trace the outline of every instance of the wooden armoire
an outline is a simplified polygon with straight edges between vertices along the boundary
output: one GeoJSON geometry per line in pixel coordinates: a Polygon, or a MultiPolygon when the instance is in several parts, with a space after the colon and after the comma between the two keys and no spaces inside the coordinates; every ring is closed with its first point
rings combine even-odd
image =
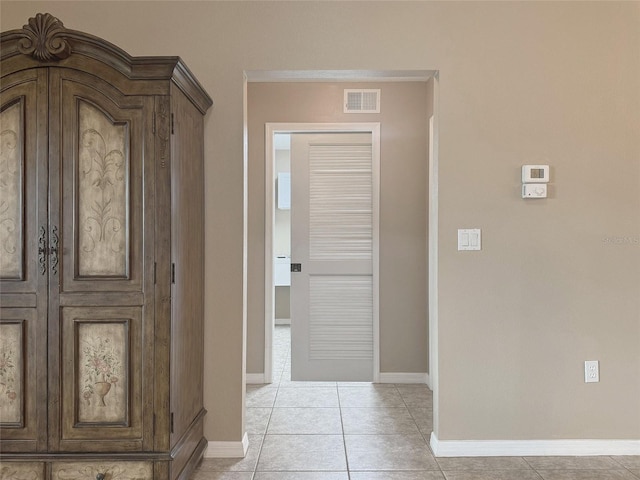
{"type": "Polygon", "coordinates": [[[203,116],[213,102],[179,57],[132,57],[114,45],[88,34],[66,28],[50,14],[38,14],[21,29],[2,33],[0,40],[0,303],[0,480],[187,480],[202,456],[207,443],[203,434],[203,367],[204,147],[203,116]]]}

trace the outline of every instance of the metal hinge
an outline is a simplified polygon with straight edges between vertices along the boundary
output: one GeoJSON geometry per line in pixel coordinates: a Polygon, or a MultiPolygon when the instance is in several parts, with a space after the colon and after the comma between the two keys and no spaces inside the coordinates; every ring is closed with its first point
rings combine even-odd
{"type": "Polygon", "coordinates": [[[173,411],[170,415],[170,433],[174,433],[174,414],[173,411]]]}
{"type": "Polygon", "coordinates": [[[170,117],[171,125],[171,134],[174,134],[174,115],[172,112],[170,117]]]}
{"type": "Polygon", "coordinates": [[[175,263],[172,263],[171,268],[171,283],[174,284],[175,284],[175,263]]]}

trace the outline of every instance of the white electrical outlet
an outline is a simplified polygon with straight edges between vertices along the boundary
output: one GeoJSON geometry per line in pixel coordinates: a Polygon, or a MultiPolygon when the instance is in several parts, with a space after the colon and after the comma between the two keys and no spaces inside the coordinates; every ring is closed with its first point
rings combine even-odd
{"type": "Polygon", "coordinates": [[[584,368],[585,379],[585,383],[599,382],[599,361],[585,361],[584,368]]]}

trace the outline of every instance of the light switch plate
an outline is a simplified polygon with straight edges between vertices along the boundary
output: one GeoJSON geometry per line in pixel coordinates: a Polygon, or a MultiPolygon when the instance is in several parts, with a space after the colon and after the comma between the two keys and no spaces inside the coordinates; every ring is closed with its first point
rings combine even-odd
{"type": "Polygon", "coordinates": [[[481,229],[458,229],[458,251],[481,250],[481,229]]]}

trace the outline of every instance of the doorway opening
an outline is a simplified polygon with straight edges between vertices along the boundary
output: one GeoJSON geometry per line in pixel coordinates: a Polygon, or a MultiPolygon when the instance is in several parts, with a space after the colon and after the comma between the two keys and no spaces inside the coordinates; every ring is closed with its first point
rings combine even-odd
{"type": "MultiPolygon", "coordinates": [[[[245,197],[245,266],[245,315],[245,370],[247,383],[260,384],[273,382],[271,350],[265,345],[272,322],[267,320],[269,293],[264,285],[266,261],[273,267],[273,252],[265,252],[263,228],[269,228],[261,189],[265,187],[264,168],[264,125],[268,122],[350,122],[352,117],[348,118],[326,101],[327,95],[309,95],[306,86],[310,83],[332,92],[334,96],[350,83],[356,88],[370,88],[371,83],[404,83],[426,85],[428,106],[418,96],[396,104],[382,91],[382,112],[391,104],[412,110],[411,120],[421,116],[419,132],[412,137],[431,151],[420,159],[427,168],[417,167],[415,160],[410,166],[396,160],[408,158],[406,144],[399,141],[410,126],[409,117],[402,112],[392,120],[401,124],[390,128],[385,119],[382,126],[384,155],[391,163],[384,163],[382,180],[383,210],[383,246],[382,267],[383,295],[380,314],[382,353],[377,361],[382,369],[377,380],[381,383],[426,383],[433,391],[434,429],[438,423],[438,265],[438,102],[439,78],[436,70],[392,71],[356,70],[258,71],[245,71],[244,95],[245,159],[245,192],[259,193],[253,199],[245,197]],[[421,204],[425,207],[420,228],[428,227],[426,236],[404,227],[413,223],[396,214],[406,207],[409,190],[404,185],[414,185],[417,178],[428,184],[427,197],[413,198],[413,205],[421,204]],[[427,369],[392,365],[399,359],[412,358],[418,346],[428,345],[419,361],[427,369]],[[412,338],[402,332],[408,326],[407,317],[425,323],[428,334],[421,333],[412,338]],[[404,273],[417,269],[420,264],[426,267],[429,283],[416,283],[404,273]],[[406,310],[407,301],[424,302],[427,308],[422,311],[412,306],[415,316],[398,313],[406,310]],[[397,239],[412,239],[410,256],[402,245],[395,247],[397,239]],[[396,205],[390,210],[389,193],[395,194],[403,205],[402,209],[396,205]],[[401,290],[412,286],[412,298],[406,298],[401,290]],[[424,125],[433,116],[429,141],[429,125],[424,125]],[[426,255],[413,256],[421,248],[426,255]],[[394,345],[400,345],[402,350],[393,352],[394,345]],[[409,342],[415,350],[406,349],[409,342]],[[389,151],[400,148],[397,154],[389,151]],[[402,234],[396,235],[399,226],[402,234]]],[[[365,121],[378,121],[376,116],[360,117],[365,121]]]]}
{"type": "Polygon", "coordinates": [[[292,315],[299,320],[292,327],[292,379],[309,380],[379,381],[379,312],[378,303],[379,281],[379,193],[380,125],[376,123],[313,124],[307,123],[267,123],[265,131],[265,364],[264,381],[269,384],[273,378],[273,344],[275,324],[288,324],[292,315]],[[315,165],[331,165],[314,175],[308,165],[315,160],[301,158],[307,151],[319,153],[315,165]],[[291,225],[292,197],[299,207],[291,225]],[[291,260],[299,265],[300,271],[291,273],[291,260]],[[313,236],[314,225],[321,223],[319,235],[313,236]],[[310,177],[316,193],[309,198],[310,177]],[[291,144],[296,158],[292,169],[291,144]],[[368,204],[371,211],[364,215],[360,214],[368,204]],[[333,242],[329,245],[325,238],[329,232],[333,242]],[[364,196],[356,194],[358,182],[364,196]],[[295,171],[292,191],[291,169],[295,171]],[[355,224],[360,220],[370,223],[355,224]],[[368,237],[362,233],[369,230],[368,237]]]}

